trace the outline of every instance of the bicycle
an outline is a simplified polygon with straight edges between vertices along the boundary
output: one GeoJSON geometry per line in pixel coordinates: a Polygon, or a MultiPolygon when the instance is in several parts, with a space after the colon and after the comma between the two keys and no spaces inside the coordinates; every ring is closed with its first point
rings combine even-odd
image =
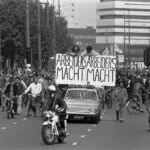
{"type": "Polygon", "coordinates": [[[13,119],[15,114],[16,116],[17,112],[17,102],[18,96],[13,96],[15,97],[9,98],[7,96],[6,106],[7,106],[6,110],[7,114],[7,118],[10,119],[10,115],[13,119]]]}
{"type": "MultiPolygon", "coordinates": [[[[137,96],[135,96],[129,100],[126,105],[127,110],[130,114],[134,114],[138,112],[142,112],[140,109],[140,103],[137,96]]],[[[146,108],[149,113],[150,111],[150,102],[146,102],[146,108]]],[[[144,95],[149,95],[147,94],[141,94],[144,95]]]]}

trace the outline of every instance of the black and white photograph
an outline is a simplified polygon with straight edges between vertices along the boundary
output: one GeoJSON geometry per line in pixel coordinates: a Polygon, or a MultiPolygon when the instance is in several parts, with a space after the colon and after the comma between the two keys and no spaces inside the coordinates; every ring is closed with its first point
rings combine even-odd
{"type": "Polygon", "coordinates": [[[150,150],[150,0],[0,0],[0,150],[150,150]]]}

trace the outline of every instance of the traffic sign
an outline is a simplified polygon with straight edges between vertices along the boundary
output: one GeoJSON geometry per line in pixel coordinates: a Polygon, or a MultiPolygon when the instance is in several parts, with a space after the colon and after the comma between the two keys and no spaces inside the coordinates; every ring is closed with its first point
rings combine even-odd
{"type": "Polygon", "coordinates": [[[118,55],[118,62],[123,63],[124,63],[124,55],[118,55]]]}

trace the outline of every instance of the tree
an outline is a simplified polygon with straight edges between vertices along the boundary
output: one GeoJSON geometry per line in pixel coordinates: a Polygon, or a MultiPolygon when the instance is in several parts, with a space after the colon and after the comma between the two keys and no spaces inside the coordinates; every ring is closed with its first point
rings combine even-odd
{"type": "MultiPolygon", "coordinates": [[[[13,66],[14,59],[15,59],[17,54],[18,57],[23,56],[25,57],[26,53],[26,1],[24,0],[2,0],[2,5],[0,5],[0,18],[2,33],[1,31],[2,45],[2,53],[5,58],[5,59],[10,58],[13,66]]],[[[40,9],[41,27],[41,41],[42,53],[42,57],[44,61],[43,64],[46,65],[49,58],[49,57],[53,55],[52,49],[53,41],[53,6],[49,6],[49,28],[47,28],[46,23],[47,22],[46,17],[46,8],[41,5],[40,9]]],[[[73,44],[73,40],[68,36],[67,21],[62,16],[59,21],[59,18],[56,11],[55,15],[56,23],[56,52],[63,53],[65,53],[73,44]]],[[[33,58],[34,64],[38,64],[37,56],[38,56],[37,46],[38,44],[37,35],[38,31],[37,24],[37,5],[36,1],[32,0],[29,4],[30,20],[30,38],[31,46],[33,53],[33,58]]]]}

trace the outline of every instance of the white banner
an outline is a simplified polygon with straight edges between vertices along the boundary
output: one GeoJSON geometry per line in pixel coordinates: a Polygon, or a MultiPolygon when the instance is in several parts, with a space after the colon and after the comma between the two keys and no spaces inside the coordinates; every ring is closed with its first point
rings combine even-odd
{"type": "Polygon", "coordinates": [[[87,57],[81,56],[74,56],[63,54],[57,54],[56,57],[56,70],[55,75],[56,83],[59,84],[79,85],[87,85],[87,83],[91,83],[89,84],[97,87],[106,86],[115,86],[116,78],[116,57],[114,56],[85,56],[87,57]]]}

